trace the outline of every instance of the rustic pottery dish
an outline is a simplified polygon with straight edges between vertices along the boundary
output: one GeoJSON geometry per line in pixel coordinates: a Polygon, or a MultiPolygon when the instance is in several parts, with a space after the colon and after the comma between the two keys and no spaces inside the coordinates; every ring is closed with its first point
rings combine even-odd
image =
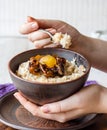
{"type": "Polygon", "coordinates": [[[46,48],[42,49],[35,49],[26,51],[19,54],[13,57],[9,62],[8,66],[10,75],[14,85],[15,85],[18,91],[20,91],[21,94],[29,100],[36,104],[41,105],[48,103],[53,102],[64,99],[78,91],[83,87],[86,81],[89,74],[90,68],[91,67],[90,64],[85,57],[78,53],[70,50],[58,48],[46,48]],[[65,82],[57,83],[40,83],[35,81],[35,82],[30,81],[23,79],[20,77],[16,75],[16,71],[21,63],[26,61],[31,57],[38,54],[42,54],[40,55],[49,54],[55,54],[61,57],[63,57],[69,61],[73,60],[74,57],[76,60],[76,64],[79,65],[84,65],[84,66],[86,69],[86,71],[83,76],[80,77],[74,80],[65,82]]]}

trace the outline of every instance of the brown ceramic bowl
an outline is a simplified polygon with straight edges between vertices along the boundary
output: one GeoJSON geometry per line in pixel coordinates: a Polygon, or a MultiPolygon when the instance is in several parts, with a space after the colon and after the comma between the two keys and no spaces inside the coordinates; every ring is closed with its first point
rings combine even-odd
{"type": "Polygon", "coordinates": [[[13,83],[16,87],[21,93],[22,95],[31,101],[39,105],[42,105],[48,103],[53,102],[64,99],[73,94],[79,90],[83,87],[87,79],[90,69],[90,65],[86,58],[81,55],[80,54],[73,51],[59,48],[46,48],[44,49],[35,49],[26,51],[19,54],[13,57],[9,62],[9,67],[8,65],[10,75],[13,82],[13,83]],[[30,57],[37,55],[38,54],[56,54],[59,56],[63,57],[68,60],[70,61],[74,58],[76,58],[76,61],[77,65],[84,65],[86,69],[86,73],[82,76],[81,77],[76,79],[76,80],[69,81],[61,83],[43,83],[28,81],[17,76],[16,74],[16,70],[17,70],[19,65],[24,62],[28,60],[29,60],[30,57]]]}

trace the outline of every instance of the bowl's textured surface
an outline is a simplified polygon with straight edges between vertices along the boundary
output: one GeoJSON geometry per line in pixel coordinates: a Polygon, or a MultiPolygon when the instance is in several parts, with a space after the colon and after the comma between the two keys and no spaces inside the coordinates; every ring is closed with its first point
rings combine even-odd
{"type": "Polygon", "coordinates": [[[90,69],[90,65],[86,58],[79,54],[73,51],[68,50],[59,48],[46,48],[44,49],[35,49],[23,52],[15,56],[9,61],[9,65],[8,66],[10,75],[13,82],[16,87],[21,93],[22,95],[31,101],[39,105],[41,105],[52,102],[56,101],[61,100],[73,94],[82,88],[84,84],[87,79],[90,69]],[[38,54],[56,54],[61,57],[63,57],[68,60],[70,61],[74,58],[76,58],[76,64],[79,65],[84,65],[86,69],[86,73],[82,76],[79,78],[75,80],[62,83],[41,83],[29,81],[25,80],[21,78],[16,75],[16,70],[17,70],[19,65],[24,62],[28,60],[29,60],[30,57],[37,55],[38,54]]]}

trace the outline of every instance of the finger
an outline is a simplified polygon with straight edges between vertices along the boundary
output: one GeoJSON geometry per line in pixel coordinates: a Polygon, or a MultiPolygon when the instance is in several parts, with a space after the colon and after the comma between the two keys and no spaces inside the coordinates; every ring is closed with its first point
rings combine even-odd
{"type": "Polygon", "coordinates": [[[47,34],[40,31],[35,31],[33,32],[28,35],[28,39],[33,42],[35,41],[45,39],[50,37],[47,35],[47,34]]]}
{"type": "MultiPolygon", "coordinates": [[[[48,34],[43,32],[44,31],[39,30],[37,31],[35,31],[31,33],[28,35],[28,39],[32,41],[33,42],[37,40],[41,40],[44,39],[49,38],[49,35],[48,34]]],[[[49,30],[50,33],[53,34],[57,31],[56,30],[51,28],[50,28],[46,30],[49,30]]]]}
{"type": "Polygon", "coordinates": [[[60,48],[62,46],[58,43],[51,43],[53,44],[45,45],[44,48],[58,48],[56,47],[60,48]]]}
{"type": "Polygon", "coordinates": [[[38,23],[40,28],[49,28],[53,26],[54,25],[53,20],[39,19],[33,18],[35,17],[27,16],[27,22],[37,22],[38,23]]]}
{"type": "Polygon", "coordinates": [[[40,109],[40,107],[35,104],[32,103],[27,100],[18,92],[17,91],[14,95],[17,100],[22,104],[25,109],[29,111],[32,115],[37,116],[48,119],[55,119],[56,121],[56,115],[53,116],[49,114],[43,113],[40,109]]]}
{"type": "Polygon", "coordinates": [[[37,30],[39,27],[38,23],[36,22],[31,22],[24,24],[20,27],[19,32],[23,34],[27,34],[32,32],[33,31],[37,30]]]}
{"type": "Polygon", "coordinates": [[[35,18],[31,17],[32,16],[27,16],[27,22],[35,22],[35,18]]]}
{"type": "Polygon", "coordinates": [[[50,28],[54,27],[52,28],[56,27],[55,29],[57,29],[57,28],[56,24],[57,25],[61,26],[60,25],[59,23],[61,22],[57,20],[55,20],[41,19],[37,19],[33,17],[29,16],[27,18],[28,23],[29,22],[37,22],[39,26],[39,28],[44,28],[42,29],[50,28]]]}
{"type": "Polygon", "coordinates": [[[57,121],[64,123],[65,122],[71,120],[78,119],[84,116],[85,115],[87,114],[82,112],[84,111],[80,110],[76,109],[76,110],[69,111],[62,113],[60,113],[59,120],[57,117],[57,121]]]}
{"type": "Polygon", "coordinates": [[[72,110],[76,109],[80,106],[78,106],[79,102],[78,96],[74,95],[72,95],[72,96],[68,98],[61,101],[55,102],[56,103],[45,104],[45,105],[41,107],[41,110],[46,113],[60,113],[72,110]]]}
{"type": "Polygon", "coordinates": [[[85,115],[89,113],[86,113],[81,110],[72,110],[74,111],[69,111],[61,113],[53,114],[47,114],[48,116],[48,118],[52,119],[50,120],[55,120],[59,122],[63,123],[67,121],[76,119],[77,121],[80,117],[81,118],[85,115]]]}
{"type": "Polygon", "coordinates": [[[33,114],[34,112],[35,114],[35,110],[36,111],[38,107],[37,106],[26,99],[18,92],[17,91],[14,95],[15,97],[24,107],[26,109],[33,114]]]}
{"type": "Polygon", "coordinates": [[[46,114],[42,113],[42,110],[41,112],[38,105],[37,107],[37,105],[32,103],[24,98],[19,92],[16,92],[14,95],[17,100],[22,104],[24,108],[34,115],[34,116],[45,117],[46,114]]]}
{"type": "Polygon", "coordinates": [[[38,48],[42,48],[47,45],[50,44],[51,44],[51,39],[49,38],[41,40],[39,40],[34,42],[35,47],[38,48]]]}
{"type": "Polygon", "coordinates": [[[37,116],[48,119],[53,120],[55,120],[61,122],[66,122],[66,121],[80,117],[80,116],[84,114],[81,113],[84,113],[80,110],[70,111],[62,113],[55,114],[51,114],[43,113],[40,108],[41,107],[39,107],[35,104],[32,103],[27,100],[22,96],[21,95],[19,92],[16,92],[14,95],[19,102],[23,105],[26,110],[27,110],[35,116],[37,116]]]}

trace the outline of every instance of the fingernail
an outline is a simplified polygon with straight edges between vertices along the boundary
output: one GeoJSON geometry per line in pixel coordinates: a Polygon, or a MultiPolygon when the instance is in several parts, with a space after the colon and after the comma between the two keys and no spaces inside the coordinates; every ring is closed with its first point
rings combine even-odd
{"type": "Polygon", "coordinates": [[[17,98],[17,93],[12,94],[15,95],[13,96],[17,98]]]}
{"type": "Polygon", "coordinates": [[[46,113],[49,113],[50,112],[49,107],[48,105],[45,105],[41,107],[42,111],[46,113]]]}
{"type": "Polygon", "coordinates": [[[20,92],[15,92],[13,95],[16,97],[18,97],[19,93],[20,92]]]}
{"type": "Polygon", "coordinates": [[[32,24],[31,22],[31,27],[33,28],[37,28],[37,24],[33,22],[32,24]]]}

